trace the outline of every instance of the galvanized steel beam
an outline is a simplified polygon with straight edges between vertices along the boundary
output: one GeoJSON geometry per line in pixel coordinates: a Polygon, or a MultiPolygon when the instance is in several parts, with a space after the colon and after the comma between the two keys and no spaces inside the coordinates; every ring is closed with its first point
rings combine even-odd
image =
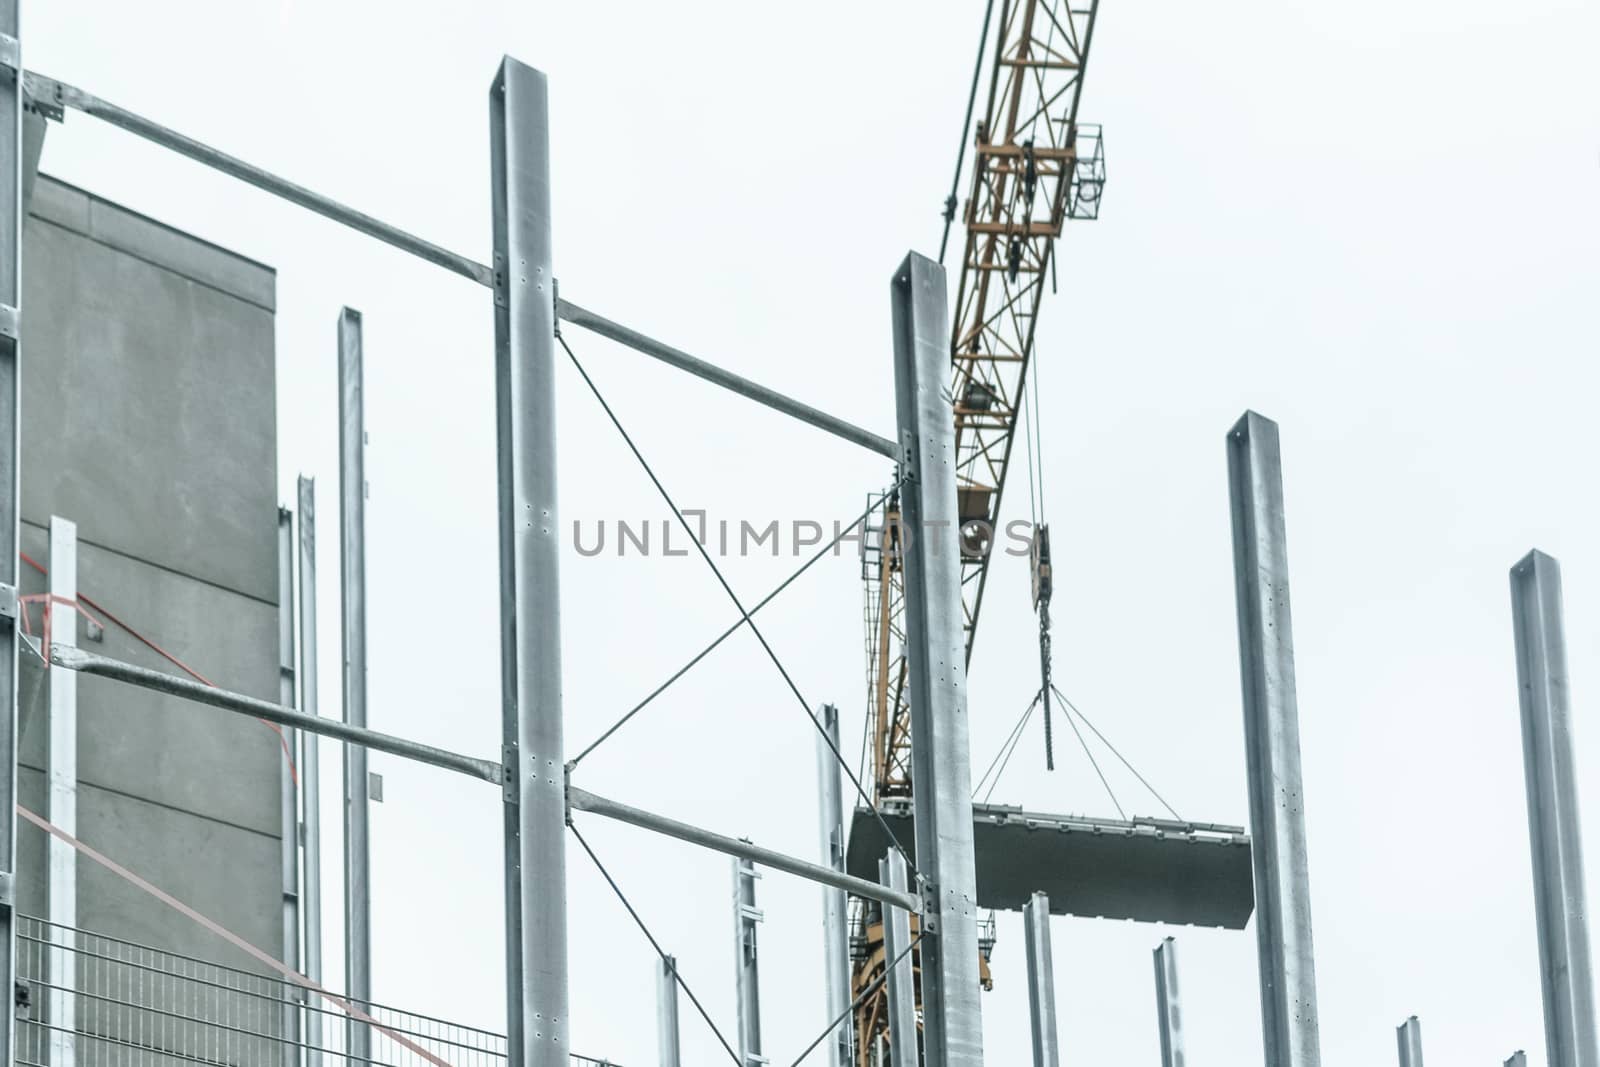
{"type": "Polygon", "coordinates": [[[893,335],[898,423],[903,454],[901,499],[904,528],[912,534],[905,555],[904,593],[911,709],[916,851],[926,904],[920,950],[925,1058],[929,1067],[970,1067],[983,1063],[969,741],[962,622],[952,402],[948,392],[949,350],[944,271],[938,264],[915,253],[908,255],[893,277],[893,335]]]}
{"type": "MultiPolygon", "coordinates": [[[[912,943],[909,912],[889,904],[883,904],[882,916],[884,964],[886,971],[887,1024],[892,1062],[916,1067],[919,1037],[917,1024],[915,978],[916,965],[913,952],[908,951],[912,943]],[[909,1050],[909,1054],[902,1055],[900,1050],[909,1050]]],[[[908,889],[908,875],[904,857],[892,849],[880,862],[880,881],[892,891],[903,893],[908,889]]]]}
{"type": "Polygon", "coordinates": [[[1420,1022],[1414,1014],[1406,1019],[1396,1030],[1399,1067],[1423,1067],[1423,1055],[1420,1022]]]}
{"type": "MultiPolygon", "coordinates": [[[[296,970],[301,970],[300,939],[301,935],[298,792],[292,755],[297,751],[297,736],[291,728],[280,727],[283,745],[283,758],[279,760],[280,794],[280,861],[282,962],[296,970]]],[[[294,582],[294,537],[292,512],[280,506],[278,513],[278,534],[279,705],[295,708],[297,698],[295,653],[294,582]]],[[[283,1030],[287,1040],[283,1052],[285,1067],[298,1067],[301,1012],[307,998],[299,985],[284,985],[283,1030]]]]}
{"type": "Polygon", "coordinates": [[[658,1067],[681,1067],[681,1051],[678,1003],[678,987],[675,957],[668,955],[657,959],[655,978],[657,998],[658,1067]]]}
{"type": "MultiPolygon", "coordinates": [[[[78,1023],[77,968],[79,946],[76,942],[78,885],[76,849],[52,835],[47,840],[47,917],[52,925],[49,937],[56,950],[48,954],[48,978],[51,984],[48,999],[50,1067],[75,1067],[78,1023]]],[[[49,713],[47,759],[47,819],[64,832],[77,837],[78,781],[78,709],[76,672],[64,671],[49,675],[49,713]]],[[[49,614],[51,644],[68,648],[77,647],[78,542],[75,522],[51,515],[48,532],[49,600],[45,609],[49,614]]]]}
{"type": "MultiPolygon", "coordinates": [[[[337,329],[339,402],[338,414],[340,474],[342,691],[344,722],[352,728],[367,728],[365,513],[366,492],[362,323],[360,313],[346,306],[340,313],[337,329]]],[[[365,1011],[371,1003],[371,959],[369,805],[369,774],[366,748],[347,745],[343,751],[344,809],[344,885],[346,986],[351,1001],[365,1011]]],[[[346,1048],[351,1059],[364,1064],[370,1057],[371,1032],[367,1024],[350,1018],[346,1048]]]]}
{"type": "Polygon", "coordinates": [[[1049,904],[1047,894],[1036,892],[1023,909],[1027,961],[1031,1043],[1034,1067],[1058,1067],[1060,1061],[1054,981],[1053,956],[1051,948],[1049,904]]]}
{"type": "MultiPolygon", "coordinates": [[[[314,984],[322,982],[322,898],[319,734],[308,730],[299,731],[303,863],[302,918],[304,941],[304,973],[314,984]]],[[[299,553],[299,631],[300,641],[299,680],[301,714],[313,719],[318,717],[315,531],[315,480],[302,475],[298,479],[299,553]]],[[[309,1011],[306,1016],[307,1067],[319,1067],[323,1042],[321,1012],[309,1011]]]]}
{"type": "MultiPolygon", "coordinates": [[[[841,888],[826,886],[822,889],[823,917],[825,1018],[843,1018],[827,1046],[831,1050],[829,1067],[852,1067],[852,1029],[848,1017],[851,999],[848,906],[847,894],[841,888]]],[[[833,753],[840,751],[839,712],[832,704],[821,706],[819,718],[825,736],[819,736],[816,745],[818,781],[821,859],[823,864],[842,875],[846,868],[846,843],[844,827],[841,765],[833,753]]]]}
{"type": "Polygon", "coordinates": [[[508,1067],[566,1067],[570,1050],[565,835],[566,812],[560,642],[559,563],[561,544],[557,522],[555,339],[547,82],[544,74],[506,56],[490,89],[491,176],[492,184],[500,570],[503,764],[507,767],[504,814],[508,1049],[508,1067]]]}
{"type": "Polygon", "coordinates": [[[732,861],[733,911],[735,938],[735,976],[737,1032],[739,1057],[743,1067],[759,1067],[768,1061],[762,1053],[760,1012],[758,924],[765,917],[756,904],[755,881],[759,877],[748,857],[734,857],[732,861]]]}
{"type": "Polygon", "coordinates": [[[1320,1056],[1304,806],[1297,709],[1279,434],[1275,422],[1248,411],[1227,434],[1235,579],[1255,883],[1258,960],[1265,1062],[1276,1067],[1320,1067],[1320,1056]]]}
{"type": "Polygon", "coordinates": [[[1587,925],[1582,846],[1559,563],[1542,552],[1532,551],[1510,570],[1514,631],[1547,1056],[1550,1067],[1600,1067],[1596,1035],[1595,1005],[1587,925]]]}
{"type": "Polygon", "coordinates": [[[1158,1017],[1158,1026],[1162,1063],[1162,1067],[1184,1067],[1185,1061],[1182,1014],[1178,980],[1175,939],[1168,937],[1153,951],[1158,1017]]]}

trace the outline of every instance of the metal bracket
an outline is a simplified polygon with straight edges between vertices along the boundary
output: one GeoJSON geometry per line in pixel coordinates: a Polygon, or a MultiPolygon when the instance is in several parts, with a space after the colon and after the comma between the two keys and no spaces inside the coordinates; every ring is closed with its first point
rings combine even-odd
{"type": "Polygon", "coordinates": [[[0,303],[0,335],[15,341],[19,340],[20,326],[20,313],[17,307],[0,303]]]}
{"type": "Polygon", "coordinates": [[[19,73],[21,65],[20,52],[20,43],[18,37],[0,33],[0,67],[4,67],[14,73],[19,73]]]}
{"type": "Polygon", "coordinates": [[[922,900],[922,910],[919,919],[919,932],[924,935],[935,934],[939,933],[939,896],[937,888],[930,882],[925,880],[921,883],[919,894],[922,900]]]}
{"type": "Polygon", "coordinates": [[[23,92],[25,105],[33,111],[49,119],[60,122],[64,121],[66,105],[66,94],[61,84],[55,80],[30,71],[24,71],[23,76],[23,92]]]}
{"type": "Polygon", "coordinates": [[[552,305],[554,336],[561,339],[561,324],[559,290],[559,280],[552,277],[552,305]]]}
{"type": "Polygon", "coordinates": [[[504,744],[502,750],[501,768],[502,772],[503,799],[507,804],[516,803],[518,799],[517,786],[517,764],[519,757],[516,745],[504,744]]]}
{"type": "Polygon", "coordinates": [[[8,584],[0,583],[0,617],[16,620],[18,613],[18,596],[16,587],[8,584]]]}

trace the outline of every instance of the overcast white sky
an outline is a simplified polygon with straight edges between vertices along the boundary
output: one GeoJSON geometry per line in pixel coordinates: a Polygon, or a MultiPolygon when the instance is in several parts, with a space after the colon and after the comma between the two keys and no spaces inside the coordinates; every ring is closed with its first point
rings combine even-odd
{"type": "MultiPolygon", "coordinates": [[[[1324,1056],[1331,1065],[1394,1062],[1393,1026],[1417,1012],[1434,1061],[1496,1064],[1518,1046],[1544,1062],[1506,571],[1533,544],[1564,562],[1580,767],[1600,769],[1600,511],[1593,490],[1600,215],[1600,12],[1575,0],[1203,4],[1106,0],[1082,113],[1105,124],[1111,177],[1100,222],[1071,227],[1036,347],[1056,569],[1057,679],[1189,819],[1247,820],[1222,434],[1246,406],[1282,423],[1324,1056]]],[[[887,282],[908,247],[933,253],[981,17],[980,3],[525,4],[106,2],[27,3],[27,63],[479,259],[490,256],[486,90],[502,52],[551,74],[557,265],[563,295],[885,433],[892,424],[887,282]]],[[[74,115],[47,140],[45,170],[278,267],[280,486],[291,501],[296,471],[318,475],[322,518],[322,708],[338,708],[334,318],[343,303],[365,312],[368,361],[371,720],[376,727],[491,756],[498,748],[491,302],[481,289],[74,115]]],[[[377,999],[495,1028],[503,1025],[499,795],[469,782],[374,755],[388,794],[372,815],[377,999]]],[[[725,646],[581,768],[585,787],[806,856],[816,851],[811,728],[748,635],[725,646]]],[[[680,502],[732,519],[849,518],[890,475],[885,463],[575,330],[571,341],[680,502]]],[[[1066,1062],[1156,1063],[1150,948],[1177,935],[1194,1064],[1260,1062],[1254,934],[1056,919],[1053,935],[1066,1062]]],[[[562,588],[569,751],[576,749],[730,622],[731,608],[697,559],[582,559],[570,553],[562,588]]],[[[589,820],[584,830],[731,1035],[733,960],[727,859],[589,820]]],[[[635,1067],[655,1062],[650,950],[576,849],[571,856],[573,1047],[635,1067]]],[[[761,618],[808,700],[840,703],[852,739],[865,712],[858,575],[847,558],[819,567],[761,618]]],[[[823,1024],[817,890],[773,874],[760,883],[767,1053],[786,1064],[823,1024]]],[[[971,680],[974,757],[980,771],[1039,683],[1025,559],[997,561],[971,680]]],[[[561,374],[563,521],[664,516],[646,482],[573,374],[561,374]]],[[[1110,813],[1090,770],[1061,740],[1061,770],[1046,775],[1036,727],[995,798],[1044,810],[1110,813]]],[[[990,1063],[1028,1058],[1020,919],[1003,916],[983,1025],[990,1063]]],[[[788,573],[792,559],[730,559],[730,580],[752,599],[788,573]]],[[[328,978],[339,981],[337,861],[329,854],[328,978]]],[[[337,849],[338,759],[325,755],[328,847],[337,849]]],[[[701,1023],[685,1015],[689,1063],[722,1057],[701,1023]]],[[[1138,812],[1157,808],[1121,775],[1116,787],[1138,812]]]]}

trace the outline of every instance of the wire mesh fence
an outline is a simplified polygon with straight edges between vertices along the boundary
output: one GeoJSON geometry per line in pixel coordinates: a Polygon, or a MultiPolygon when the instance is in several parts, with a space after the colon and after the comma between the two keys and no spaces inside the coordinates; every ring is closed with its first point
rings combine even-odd
{"type": "MultiPolygon", "coordinates": [[[[493,1032],[373,1003],[361,1009],[373,1022],[353,1022],[339,1003],[284,979],[230,967],[19,914],[16,926],[17,1021],[16,1062],[20,1067],[175,1067],[184,1064],[242,1067],[501,1067],[507,1061],[506,1037],[493,1032]],[[352,1037],[358,1049],[363,1032],[368,1046],[364,1055],[351,1055],[352,1037]]],[[[585,1067],[618,1067],[607,1061],[574,1055],[572,1062],[585,1067]]]]}

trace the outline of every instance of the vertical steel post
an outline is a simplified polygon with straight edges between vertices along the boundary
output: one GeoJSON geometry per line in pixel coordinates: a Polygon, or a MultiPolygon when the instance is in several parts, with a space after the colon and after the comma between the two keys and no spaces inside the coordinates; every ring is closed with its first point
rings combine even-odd
{"type": "MultiPolygon", "coordinates": [[[[827,1019],[844,1016],[831,1043],[830,1067],[852,1067],[851,1050],[852,1025],[847,1012],[851,999],[847,893],[843,890],[824,886],[822,890],[826,1012],[827,1019]]],[[[828,739],[819,737],[816,745],[819,803],[821,862],[842,873],[846,867],[841,768],[833,752],[839,749],[840,737],[838,708],[830,704],[820,708],[820,720],[828,739]]]]}
{"type": "MultiPolygon", "coordinates": [[[[299,825],[295,769],[290,761],[297,749],[295,732],[287,727],[279,727],[284,746],[280,766],[280,865],[282,912],[282,962],[298,970],[301,966],[300,953],[299,825]]],[[[278,514],[280,705],[296,708],[294,588],[294,537],[292,512],[280,506],[278,514]]],[[[285,983],[283,1012],[284,1060],[287,1067],[294,1067],[298,1062],[301,1005],[305,1003],[304,991],[297,984],[285,983]]]]}
{"type": "MultiPolygon", "coordinates": [[[[300,765],[303,860],[302,919],[304,934],[304,974],[315,983],[322,983],[322,914],[319,739],[317,734],[302,731],[300,765]]],[[[298,478],[299,554],[300,711],[309,715],[318,715],[315,553],[315,480],[302,475],[298,478]]],[[[308,1010],[305,1020],[305,1039],[307,1046],[307,1067],[318,1067],[323,1040],[321,1010],[308,1010]]]]}
{"type": "Polygon", "coordinates": [[[1396,1029],[1398,1051],[1399,1067],[1423,1067],[1423,1056],[1420,1023],[1417,1017],[1414,1015],[1409,1017],[1396,1029]]]}
{"type": "Polygon", "coordinates": [[[1158,1015],[1158,1025],[1162,1062],[1162,1067],[1184,1067],[1185,1059],[1175,943],[1173,937],[1168,937],[1153,951],[1158,1015]]]}
{"type": "MultiPolygon", "coordinates": [[[[348,307],[341,310],[338,325],[339,425],[341,549],[342,680],[344,721],[352,726],[367,727],[367,691],[365,521],[366,492],[362,323],[360,313],[348,307]]],[[[350,1001],[363,1008],[371,1003],[370,890],[368,753],[363,745],[343,745],[344,811],[344,881],[346,985],[350,1001]]],[[[357,1065],[369,1061],[371,1034],[367,1025],[352,1018],[348,1021],[347,1055],[357,1065]]]]}
{"type": "Polygon", "coordinates": [[[736,967],[736,992],[739,1054],[743,1067],[765,1063],[766,1059],[762,1054],[759,987],[758,924],[765,917],[756,905],[755,880],[759,877],[751,860],[736,856],[732,861],[736,967]]]}
{"type": "MultiPolygon", "coordinates": [[[[15,974],[16,829],[17,707],[17,617],[20,417],[20,341],[22,230],[23,122],[19,0],[0,0],[0,42],[10,69],[0,70],[0,588],[0,724],[0,860],[0,996],[13,990],[15,974]]],[[[14,1012],[0,1009],[0,1062],[13,1063],[15,1043],[14,1012]]]]}
{"type": "MultiPolygon", "coordinates": [[[[884,903],[881,907],[886,977],[887,1016],[891,1058],[896,1067],[918,1067],[916,1051],[918,1040],[915,981],[915,954],[906,951],[911,942],[910,916],[907,911],[884,903]],[[901,1056],[900,1049],[908,1049],[909,1055],[901,1056]]],[[[901,891],[908,890],[908,873],[904,858],[898,851],[892,850],[879,862],[880,883],[901,891]]],[[[921,947],[924,951],[928,943],[925,938],[921,947]]]]}
{"type": "Polygon", "coordinates": [[[678,1002],[678,992],[675,957],[667,956],[657,960],[656,974],[658,1053],[659,1067],[681,1067],[681,1055],[678,1002]]]}
{"type": "Polygon", "coordinates": [[[1265,1062],[1276,1067],[1319,1067],[1320,1056],[1306,837],[1295,682],[1279,434],[1276,422],[1247,411],[1227,436],[1236,594],[1254,866],[1259,975],[1265,1062]]]}
{"type": "Polygon", "coordinates": [[[508,988],[508,1067],[566,1067],[569,1050],[564,753],[561,675],[554,376],[555,342],[547,82],[542,73],[506,56],[490,90],[501,598],[503,763],[509,770],[505,790],[506,951],[508,988]]]}
{"type": "Polygon", "coordinates": [[[1023,908],[1025,930],[1030,1018],[1034,1067],[1058,1067],[1059,1060],[1053,963],[1050,934],[1050,918],[1048,896],[1037,890],[1023,908]]]}
{"type": "MultiPolygon", "coordinates": [[[[72,1067],[76,1062],[77,998],[75,929],[77,925],[77,876],[76,849],[52,836],[47,841],[47,916],[52,924],[49,976],[50,1067],[72,1067]]],[[[66,833],[77,835],[78,779],[78,709],[76,672],[62,670],[49,672],[49,694],[47,819],[66,833]]],[[[50,644],[77,647],[77,530],[74,522],[53,515],[49,521],[48,537],[50,644]]]]}
{"type": "Polygon", "coordinates": [[[1504,1067],[1527,1067],[1526,1053],[1522,1050],[1517,1050],[1513,1055],[1504,1061],[1504,1067]]]}
{"type": "Polygon", "coordinates": [[[971,1067],[983,1061],[969,744],[960,583],[953,412],[949,391],[949,337],[944,272],[938,264],[912,252],[896,271],[892,287],[897,419],[902,450],[902,516],[910,544],[906,545],[904,592],[912,718],[915,842],[925,904],[920,951],[925,1059],[930,1067],[971,1067]]]}
{"type": "Polygon", "coordinates": [[[1527,799],[1547,1051],[1549,1067],[1600,1067],[1586,911],[1579,808],[1559,563],[1536,549],[1517,563],[1510,573],[1527,799]]]}

